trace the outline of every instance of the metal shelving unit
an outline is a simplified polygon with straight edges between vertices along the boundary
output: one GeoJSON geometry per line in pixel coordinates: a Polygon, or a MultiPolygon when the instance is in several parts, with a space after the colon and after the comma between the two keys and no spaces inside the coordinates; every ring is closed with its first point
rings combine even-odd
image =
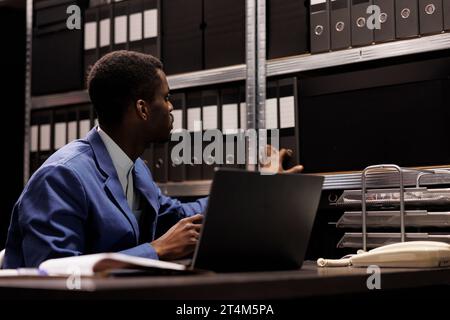
{"type": "Polygon", "coordinates": [[[25,77],[25,95],[24,138],[24,162],[23,169],[24,185],[26,184],[29,178],[30,159],[29,152],[31,147],[31,143],[30,139],[31,131],[30,127],[31,119],[32,100],[31,93],[31,78],[32,56],[32,36],[33,14],[33,0],[26,0],[26,54],[25,77]]]}
{"type": "Polygon", "coordinates": [[[309,54],[279,59],[269,61],[267,65],[267,76],[276,76],[293,73],[312,70],[363,62],[421,53],[450,49],[450,33],[443,33],[441,34],[411,39],[403,40],[380,44],[376,44],[363,47],[319,54],[309,54]]]}
{"type": "MultiPolygon", "coordinates": [[[[246,72],[245,64],[227,67],[207,70],[171,76],[168,76],[169,87],[173,90],[215,84],[236,81],[245,80],[246,72]]],[[[88,92],[85,90],[68,92],[32,97],[32,108],[36,109],[83,103],[90,103],[88,92]]]]}
{"type": "MultiPolygon", "coordinates": [[[[265,12],[266,0],[247,0],[246,24],[247,42],[246,46],[247,58],[246,64],[169,76],[168,81],[171,89],[181,89],[229,82],[246,80],[247,98],[247,128],[264,128],[265,102],[265,89],[266,77],[270,77],[330,67],[383,59],[406,55],[450,49],[450,33],[444,33],[436,35],[372,45],[344,50],[313,55],[309,54],[266,61],[265,12]]],[[[26,85],[25,136],[24,182],[28,180],[29,164],[30,110],[74,104],[89,103],[89,97],[86,90],[40,96],[31,97],[31,53],[33,1],[27,0],[27,62],[26,85]]],[[[166,195],[194,196],[207,194],[212,181],[190,181],[178,183],[165,183],[159,185],[166,195]]],[[[336,190],[356,188],[361,188],[361,173],[357,172],[347,173],[325,174],[324,190],[336,190]]],[[[396,183],[385,177],[375,175],[367,177],[368,186],[389,187],[396,183]]],[[[447,178],[432,177],[422,184],[443,184],[450,183],[447,178]]],[[[405,174],[405,185],[414,185],[415,177],[405,174]]],[[[450,169],[450,165],[445,168],[450,169]]]]}
{"type": "MultiPolygon", "coordinates": [[[[450,49],[450,32],[437,35],[373,45],[334,52],[313,55],[309,54],[267,61],[267,77],[275,76],[330,67],[396,57],[406,55],[450,49]]],[[[245,64],[238,65],[221,68],[200,71],[176,75],[168,76],[168,82],[172,90],[245,80],[247,76],[247,69],[245,64]]],[[[58,105],[66,105],[78,103],[85,103],[89,102],[89,96],[85,90],[41,96],[32,97],[32,108],[36,109],[50,107],[58,105]]],[[[264,50],[260,47],[259,51],[264,50]]],[[[265,77],[261,73],[260,76],[265,77]]]]}
{"type": "MultiPolygon", "coordinates": [[[[172,196],[180,195],[181,196],[200,196],[207,195],[211,184],[210,180],[204,181],[188,181],[176,183],[162,183],[158,184],[165,195],[172,196]]],[[[329,174],[325,175],[325,179],[323,187],[324,190],[330,190],[361,189],[361,172],[353,172],[355,173],[341,174],[329,174]]],[[[372,188],[375,187],[383,188],[394,187],[398,185],[398,181],[390,175],[382,174],[369,174],[367,177],[367,185],[372,188]]],[[[450,179],[449,175],[444,175],[435,174],[423,180],[422,185],[437,185],[450,184],[450,179]]],[[[415,186],[417,178],[417,173],[411,172],[406,172],[404,175],[404,182],[405,186],[415,186]]],[[[450,170],[450,166],[442,169],[450,170]]]]}

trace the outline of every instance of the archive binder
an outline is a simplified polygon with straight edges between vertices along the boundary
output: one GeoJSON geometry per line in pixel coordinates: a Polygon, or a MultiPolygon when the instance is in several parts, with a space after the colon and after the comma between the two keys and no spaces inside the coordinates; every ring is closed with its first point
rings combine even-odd
{"type": "Polygon", "coordinates": [[[98,8],[88,8],[85,13],[84,32],[84,67],[85,73],[84,80],[86,80],[92,67],[98,59],[99,52],[98,49],[98,8]]]}
{"type": "Polygon", "coordinates": [[[128,1],[117,1],[113,3],[113,26],[114,24],[113,33],[113,51],[120,50],[126,50],[128,47],[128,1]]]}
{"type": "Polygon", "coordinates": [[[282,166],[286,169],[290,168],[299,163],[298,135],[296,131],[297,107],[296,108],[297,96],[296,87],[297,81],[295,77],[294,78],[290,78],[279,80],[278,84],[279,96],[279,112],[280,144],[280,150],[283,148],[292,150],[293,153],[291,157],[286,159],[282,166]]]}
{"type": "Polygon", "coordinates": [[[38,118],[39,124],[39,139],[38,150],[39,156],[38,167],[42,165],[46,161],[53,151],[52,130],[53,116],[51,111],[47,110],[48,111],[43,111],[39,114],[38,118]]]}
{"type": "Polygon", "coordinates": [[[202,141],[202,125],[201,121],[202,117],[202,92],[190,92],[186,94],[187,129],[190,133],[191,139],[191,163],[186,166],[186,180],[202,180],[202,148],[203,150],[202,141]]]}
{"type": "Polygon", "coordinates": [[[446,30],[450,30],[450,1],[443,1],[443,6],[444,24],[444,29],[446,30]]]}
{"type": "Polygon", "coordinates": [[[85,138],[89,131],[91,130],[92,126],[92,120],[93,118],[92,113],[92,109],[91,105],[87,104],[86,105],[82,105],[78,107],[78,138],[80,139],[85,138]]]}
{"type": "Polygon", "coordinates": [[[69,143],[78,138],[78,113],[76,107],[72,107],[67,110],[67,142],[69,143]]]}
{"type": "Polygon", "coordinates": [[[397,38],[407,38],[417,36],[419,33],[419,25],[418,4],[418,0],[396,0],[395,4],[396,6],[396,34],[397,38]]]}
{"type": "Polygon", "coordinates": [[[368,7],[372,5],[372,0],[352,0],[351,17],[352,15],[352,46],[361,46],[368,45],[372,43],[374,39],[374,33],[373,29],[369,28],[368,21],[370,16],[367,12],[368,7]]]}
{"type": "Polygon", "coordinates": [[[31,114],[30,125],[30,175],[39,168],[39,124],[40,120],[37,114],[35,112],[31,114]]]}
{"type": "MultiPolygon", "coordinates": [[[[180,143],[183,143],[182,140],[176,141],[169,141],[169,165],[168,180],[176,182],[185,181],[185,168],[186,164],[182,163],[184,154],[182,149],[179,155],[172,155],[172,150],[174,146],[180,143]]],[[[174,109],[172,112],[174,118],[173,127],[172,133],[176,133],[181,131],[182,129],[186,128],[185,121],[185,97],[184,93],[177,93],[172,95],[170,99],[174,109]]]]}
{"type": "Polygon", "coordinates": [[[329,0],[310,0],[310,32],[311,52],[316,53],[328,51],[330,50],[330,46],[329,7],[329,0]]]}
{"type": "Polygon", "coordinates": [[[63,147],[67,142],[67,114],[66,110],[55,110],[54,112],[53,135],[53,139],[54,149],[57,150],[63,147]]]}
{"type": "Polygon", "coordinates": [[[240,86],[239,89],[239,127],[241,131],[245,131],[247,128],[247,116],[246,97],[246,91],[244,86],[240,86]]]}
{"type": "Polygon", "coordinates": [[[278,141],[278,145],[271,139],[272,135],[272,130],[279,130],[279,124],[278,91],[278,85],[277,81],[272,80],[267,82],[266,94],[265,117],[265,126],[267,138],[266,142],[274,147],[279,149],[280,145],[280,141],[278,141]]]}
{"type": "Polygon", "coordinates": [[[239,128],[239,99],[240,99],[238,87],[229,87],[221,89],[221,94],[222,110],[221,114],[222,118],[222,123],[221,127],[224,134],[236,134],[239,128]]]}
{"type": "Polygon", "coordinates": [[[202,61],[203,57],[202,46],[202,28],[203,24],[202,15],[202,0],[172,0],[168,1],[162,1],[162,28],[164,32],[162,39],[162,60],[165,66],[165,70],[168,75],[199,70],[203,69],[202,61]]]}
{"type": "Polygon", "coordinates": [[[239,126],[239,87],[229,87],[221,89],[222,110],[221,114],[222,120],[222,131],[224,135],[224,139],[223,144],[224,148],[223,157],[223,165],[226,167],[231,167],[235,168],[239,167],[238,142],[237,138],[239,126]]]}
{"type": "Polygon", "coordinates": [[[111,23],[112,15],[112,7],[110,4],[106,4],[99,7],[99,58],[106,54],[112,50],[111,41],[111,32],[112,26],[111,28],[112,22],[111,23]]]}
{"type": "Polygon", "coordinates": [[[143,49],[144,53],[150,54],[156,57],[160,57],[159,35],[160,23],[158,3],[157,0],[143,0],[143,10],[144,8],[143,17],[143,49]]]}
{"type": "Polygon", "coordinates": [[[351,46],[351,5],[350,0],[331,0],[330,21],[331,43],[331,49],[334,50],[343,49],[347,48],[351,46]]]}
{"type": "Polygon", "coordinates": [[[267,53],[268,59],[272,59],[302,54],[309,52],[309,22],[308,1],[290,0],[270,0],[266,2],[268,7],[267,14],[267,53]]]}
{"type": "Polygon", "coordinates": [[[157,182],[161,182],[163,183],[168,181],[168,142],[164,143],[153,143],[153,168],[152,172],[154,180],[157,182]]]}
{"type": "Polygon", "coordinates": [[[375,42],[383,42],[395,40],[395,5],[394,1],[390,0],[374,0],[374,5],[380,6],[380,18],[379,16],[380,29],[374,29],[374,38],[375,42]]]}
{"type": "Polygon", "coordinates": [[[419,10],[420,32],[422,34],[427,34],[438,33],[443,31],[443,0],[419,0],[419,10]]]}
{"type": "Polygon", "coordinates": [[[143,0],[129,0],[128,8],[129,34],[129,50],[139,52],[144,52],[143,41],[143,11],[144,13],[143,4],[143,0]]]}
{"type": "Polygon", "coordinates": [[[214,1],[203,1],[204,11],[204,17],[205,27],[204,32],[205,68],[207,69],[239,64],[245,63],[245,14],[246,10],[245,5],[245,1],[239,0],[218,0],[214,1]]]}
{"type": "Polygon", "coordinates": [[[265,119],[265,128],[270,130],[271,129],[279,129],[278,120],[278,102],[277,81],[268,81],[266,93],[265,119]]]}
{"type": "Polygon", "coordinates": [[[147,148],[145,149],[143,154],[139,157],[142,159],[149,169],[152,175],[152,176],[154,180],[153,167],[153,144],[152,144],[147,148]]]}
{"type": "Polygon", "coordinates": [[[38,95],[75,90],[79,90],[83,88],[83,77],[84,73],[83,54],[84,48],[83,31],[76,29],[70,30],[67,26],[67,20],[68,16],[66,12],[68,6],[73,5],[78,5],[81,10],[81,14],[84,15],[85,6],[82,1],[69,0],[47,1],[36,2],[34,8],[32,61],[32,95],[38,95]]]}
{"type": "MultiPolygon", "coordinates": [[[[210,130],[220,129],[218,124],[219,118],[219,98],[217,90],[206,90],[202,92],[202,119],[203,131],[210,130]]],[[[214,175],[214,169],[216,165],[216,158],[214,154],[209,157],[202,157],[202,179],[212,179],[214,175]]],[[[203,141],[202,154],[205,149],[205,147],[211,143],[210,141],[203,141]]]]}

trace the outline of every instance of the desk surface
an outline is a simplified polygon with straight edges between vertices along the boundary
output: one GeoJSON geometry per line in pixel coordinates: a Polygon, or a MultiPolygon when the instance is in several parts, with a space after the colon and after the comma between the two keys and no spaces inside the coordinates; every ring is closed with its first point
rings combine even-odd
{"type": "MultiPolygon", "coordinates": [[[[22,298],[35,297],[52,299],[57,298],[93,298],[170,299],[289,299],[370,292],[367,286],[367,280],[370,275],[365,268],[317,268],[314,262],[306,262],[301,270],[251,273],[211,274],[174,276],[159,276],[108,278],[82,278],[80,290],[67,290],[67,278],[0,278],[0,298],[22,298]]],[[[401,290],[426,287],[450,285],[450,267],[440,269],[381,269],[381,290],[401,290]]]]}

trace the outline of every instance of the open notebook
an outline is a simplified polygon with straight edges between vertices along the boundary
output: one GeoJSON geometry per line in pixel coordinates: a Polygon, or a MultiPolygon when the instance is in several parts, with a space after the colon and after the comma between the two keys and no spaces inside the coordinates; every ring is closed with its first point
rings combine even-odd
{"type": "Polygon", "coordinates": [[[118,253],[101,253],[96,254],[77,256],[47,260],[40,264],[39,271],[51,276],[63,276],[75,274],[82,276],[91,276],[101,274],[107,275],[110,274],[117,274],[129,270],[137,270],[144,271],[148,274],[175,274],[196,273],[185,266],[180,264],[150,259],[131,256],[118,253]]]}

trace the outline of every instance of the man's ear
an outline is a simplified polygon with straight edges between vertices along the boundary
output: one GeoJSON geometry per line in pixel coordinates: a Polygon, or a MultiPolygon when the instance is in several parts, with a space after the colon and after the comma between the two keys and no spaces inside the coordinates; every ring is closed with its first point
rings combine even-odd
{"type": "Polygon", "coordinates": [[[136,102],[136,106],[138,114],[141,119],[145,120],[149,119],[150,115],[150,111],[149,106],[144,100],[140,99],[136,102]]]}

